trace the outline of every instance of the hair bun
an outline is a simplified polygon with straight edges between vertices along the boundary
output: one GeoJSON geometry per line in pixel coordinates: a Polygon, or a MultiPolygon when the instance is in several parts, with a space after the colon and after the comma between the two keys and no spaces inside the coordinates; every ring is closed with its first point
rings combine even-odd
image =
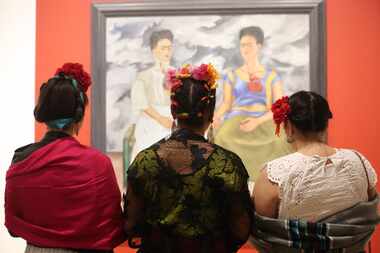
{"type": "Polygon", "coordinates": [[[320,132],[326,130],[328,124],[328,120],[332,118],[332,114],[329,107],[328,103],[323,97],[318,94],[314,92],[306,91],[301,91],[292,95],[289,100],[292,109],[289,115],[289,120],[300,130],[304,132],[320,132]]]}
{"type": "Polygon", "coordinates": [[[63,75],[69,76],[75,79],[79,84],[82,88],[85,93],[88,89],[88,88],[92,83],[90,75],[84,70],[82,64],[76,63],[65,63],[64,65],[56,70],[55,75],[60,75],[65,74],[63,75]]]}

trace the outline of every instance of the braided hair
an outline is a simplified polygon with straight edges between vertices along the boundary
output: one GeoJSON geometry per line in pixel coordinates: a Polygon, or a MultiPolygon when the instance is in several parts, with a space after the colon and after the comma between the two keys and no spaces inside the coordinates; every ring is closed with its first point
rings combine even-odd
{"type": "Polygon", "coordinates": [[[215,107],[215,89],[211,89],[207,83],[207,81],[201,80],[197,80],[191,77],[181,79],[182,83],[178,88],[172,89],[171,102],[172,100],[171,110],[173,117],[177,119],[179,123],[183,123],[187,125],[195,127],[199,126],[203,124],[204,116],[205,113],[208,113],[211,120],[215,107]]]}

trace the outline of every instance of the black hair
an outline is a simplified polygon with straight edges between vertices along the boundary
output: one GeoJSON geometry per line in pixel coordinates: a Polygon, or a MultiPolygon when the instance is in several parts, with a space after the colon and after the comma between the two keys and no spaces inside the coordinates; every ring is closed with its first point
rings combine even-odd
{"type": "MultiPolygon", "coordinates": [[[[42,84],[37,104],[34,110],[35,119],[39,122],[45,123],[53,120],[67,118],[73,118],[75,123],[81,121],[84,116],[85,107],[88,103],[88,98],[81,86],[75,87],[72,82],[74,80],[65,78],[62,74],[60,76],[49,79],[46,83],[42,84]]],[[[70,128],[71,123],[63,128],[64,130],[70,128]]]]}
{"type": "Polygon", "coordinates": [[[165,29],[167,30],[161,30],[152,32],[151,36],[150,37],[150,47],[152,51],[157,45],[159,41],[163,39],[167,39],[173,42],[173,33],[169,30],[165,29]]]}
{"type": "Polygon", "coordinates": [[[314,92],[308,91],[300,91],[289,97],[289,102],[291,110],[290,114],[288,116],[289,121],[299,130],[303,133],[307,134],[310,133],[316,133],[321,132],[327,129],[328,124],[328,120],[332,118],[332,114],[329,107],[328,103],[325,98],[318,94],[314,92]]]}
{"type": "Polygon", "coordinates": [[[246,27],[240,30],[239,35],[239,39],[240,41],[243,36],[251,36],[255,38],[257,43],[263,45],[264,41],[264,34],[263,30],[260,27],[256,26],[248,26],[250,27],[246,27]]]}
{"type": "Polygon", "coordinates": [[[181,80],[183,84],[172,93],[171,99],[177,103],[176,107],[171,106],[173,117],[182,113],[188,114],[188,117],[184,118],[178,118],[178,123],[183,123],[189,126],[198,127],[202,125],[204,120],[203,115],[207,112],[212,120],[215,104],[215,89],[211,90],[207,87],[207,81],[198,80],[191,78],[185,78],[181,80]]]}

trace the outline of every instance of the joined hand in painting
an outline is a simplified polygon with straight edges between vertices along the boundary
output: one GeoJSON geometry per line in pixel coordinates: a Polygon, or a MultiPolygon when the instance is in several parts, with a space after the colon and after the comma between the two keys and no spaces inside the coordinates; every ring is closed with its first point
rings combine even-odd
{"type": "Polygon", "coordinates": [[[215,129],[219,128],[222,122],[223,121],[219,118],[221,117],[214,117],[212,123],[212,127],[215,129]]]}
{"type": "Polygon", "coordinates": [[[258,118],[251,117],[246,119],[245,119],[240,122],[240,130],[245,131],[243,132],[248,132],[252,131],[258,127],[261,123],[261,120],[258,118]]]}

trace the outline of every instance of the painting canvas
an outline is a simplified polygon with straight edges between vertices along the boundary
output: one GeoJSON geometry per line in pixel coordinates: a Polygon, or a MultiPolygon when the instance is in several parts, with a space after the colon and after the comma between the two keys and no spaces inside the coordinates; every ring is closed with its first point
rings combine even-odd
{"type": "Polygon", "coordinates": [[[104,19],[105,23],[102,30],[104,38],[103,76],[104,84],[97,96],[104,95],[102,109],[103,115],[93,122],[104,119],[102,135],[101,148],[110,155],[115,165],[119,170],[119,177],[123,178],[125,170],[138,152],[171,133],[173,125],[170,110],[170,89],[166,85],[165,74],[168,69],[181,67],[185,64],[198,65],[204,63],[212,63],[220,74],[216,97],[216,113],[219,117],[214,119],[214,130],[211,137],[218,144],[239,154],[247,168],[253,181],[256,177],[260,167],[267,161],[287,152],[273,144],[281,142],[286,144],[284,138],[275,141],[273,127],[258,121],[250,122],[250,118],[263,118],[269,110],[269,104],[282,95],[290,95],[299,90],[313,90],[325,84],[316,84],[315,71],[319,63],[312,62],[314,36],[312,32],[310,13],[256,13],[240,15],[232,14],[220,14],[216,14],[150,15],[111,15],[104,19]],[[222,109],[228,96],[233,97],[233,101],[227,111],[222,109]],[[244,111],[249,117],[235,117],[237,108],[244,111]],[[266,157],[253,164],[249,161],[250,157],[266,157]],[[228,141],[237,139],[234,145],[228,141]],[[272,141],[266,140],[270,133],[272,141]],[[260,144],[273,142],[268,146],[260,144]],[[245,141],[239,148],[236,143],[241,143],[245,141]],[[250,151],[244,155],[245,150],[250,151]]]}

